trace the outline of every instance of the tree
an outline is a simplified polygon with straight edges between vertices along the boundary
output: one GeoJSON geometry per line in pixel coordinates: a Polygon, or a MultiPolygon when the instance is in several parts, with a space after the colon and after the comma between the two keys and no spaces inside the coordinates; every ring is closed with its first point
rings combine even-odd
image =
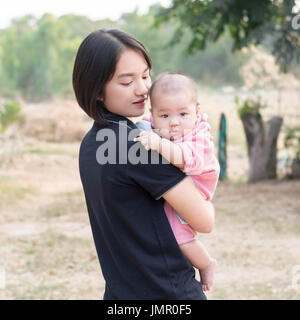
{"type": "Polygon", "coordinates": [[[44,14],[37,24],[38,29],[34,36],[34,45],[36,50],[34,59],[35,61],[33,74],[35,91],[34,96],[34,100],[40,100],[44,98],[52,98],[53,94],[62,74],[58,69],[63,67],[59,64],[61,49],[67,38],[67,30],[64,24],[52,15],[48,14],[44,14]]]}
{"type": "Polygon", "coordinates": [[[224,34],[218,43],[209,43],[206,51],[198,51],[193,55],[188,54],[186,48],[193,35],[190,30],[185,30],[182,41],[171,46],[169,44],[176,29],[180,24],[176,21],[172,20],[164,24],[159,28],[153,28],[157,14],[162,7],[158,5],[152,5],[147,14],[140,15],[134,12],[123,14],[120,19],[118,27],[140,39],[146,47],[149,52],[153,62],[153,76],[165,71],[175,70],[187,73],[197,81],[204,83],[209,86],[219,86],[224,84],[224,82],[234,85],[242,85],[242,78],[238,71],[248,58],[248,55],[238,51],[233,54],[231,52],[232,41],[228,33],[224,34]]]}
{"type": "Polygon", "coordinates": [[[290,89],[299,87],[299,80],[296,79],[293,74],[285,74],[280,72],[278,65],[275,64],[275,58],[268,53],[261,50],[255,47],[251,47],[252,56],[241,69],[241,73],[248,88],[253,88],[276,89],[277,93],[277,101],[272,105],[273,110],[277,109],[277,115],[273,115],[271,119],[267,121],[263,120],[262,114],[261,110],[270,107],[266,104],[262,104],[259,98],[254,100],[248,98],[243,102],[238,111],[243,125],[247,140],[248,154],[250,162],[250,167],[248,181],[253,182],[264,179],[276,178],[277,156],[277,140],[283,121],[283,117],[277,116],[282,114],[282,91],[286,89],[290,89]]]}
{"type": "MultiPolygon", "coordinates": [[[[14,57],[15,61],[15,68],[12,73],[7,73],[8,76],[14,84],[16,91],[25,98],[32,96],[33,82],[34,56],[33,36],[32,27],[36,20],[32,15],[27,15],[23,17],[18,19],[14,19],[12,26],[8,33],[9,34],[11,33],[15,35],[13,39],[15,46],[13,51],[8,50],[8,55],[14,57]]],[[[11,60],[11,57],[7,58],[11,60]]]]}
{"type": "Polygon", "coordinates": [[[254,0],[250,1],[232,0],[173,0],[170,7],[166,8],[162,8],[156,17],[156,26],[159,26],[163,23],[172,19],[179,21],[179,25],[173,37],[171,43],[176,43],[180,41],[186,29],[191,29],[193,36],[188,46],[189,53],[193,53],[195,50],[204,49],[209,41],[216,42],[227,28],[233,40],[233,50],[240,49],[251,44],[257,45],[263,43],[267,45],[271,53],[276,57],[276,61],[283,72],[287,72],[289,67],[296,64],[300,59],[300,35],[298,31],[294,30],[291,22],[297,13],[294,9],[295,4],[294,0],[254,0]]]}
{"type": "MultiPolygon", "coordinates": [[[[248,182],[252,183],[261,180],[276,178],[277,152],[277,140],[283,121],[283,117],[274,116],[269,120],[267,122],[263,121],[260,110],[265,107],[258,99],[258,101],[248,98],[238,110],[239,115],[243,124],[247,142],[247,148],[250,167],[248,178],[248,182]]],[[[238,99],[236,96],[236,102],[238,105],[238,99]]]]}
{"type": "Polygon", "coordinates": [[[172,47],[167,45],[179,23],[172,21],[167,23],[160,29],[153,28],[155,17],[161,6],[155,5],[150,8],[148,13],[140,15],[135,11],[124,14],[116,21],[106,19],[93,21],[86,17],[69,14],[57,18],[49,14],[44,15],[38,19],[30,15],[15,19],[8,28],[0,30],[0,95],[5,97],[20,98],[34,102],[56,97],[63,97],[73,95],[71,76],[76,52],[83,38],[93,31],[102,28],[120,28],[140,39],[149,51],[153,62],[153,76],[165,71],[176,70],[188,73],[197,81],[210,86],[219,86],[226,82],[232,85],[241,85],[243,80],[239,72],[240,68],[248,58],[243,52],[237,52],[231,55],[231,47],[232,41],[227,33],[216,43],[209,44],[206,51],[197,52],[194,56],[188,55],[185,49],[192,37],[192,32],[187,30],[184,35],[183,41],[172,47]]]}
{"type": "MultiPolygon", "coordinates": [[[[233,51],[252,45],[264,44],[275,57],[281,71],[285,73],[300,60],[300,33],[293,29],[291,22],[296,15],[296,11],[292,11],[296,3],[291,0],[255,0],[251,1],[229,0],[173,0],[171,6],[160,11],[156,20],[156,25],[159,26],[164,22],[175,19],[180,22],[171,42],[173,44],[180,41],[186,28],[192,31],[193,36],[188,46],[188,52],[193,53],[197,50],[203,50],[209,41],[217,41],[227,29],[233,41],[233,51]]],[[[248,106],[254,101],[246,101],[240,110],[240,115],[244,128],[247,140],[248,154],[250,162],[249,182],[276,177],[276,152],[278,135],[283,121],[283,117],[273,117],[269,122],[264,122],[259,112],[259,108],[253,113],[253,108],[248,106]]]]}

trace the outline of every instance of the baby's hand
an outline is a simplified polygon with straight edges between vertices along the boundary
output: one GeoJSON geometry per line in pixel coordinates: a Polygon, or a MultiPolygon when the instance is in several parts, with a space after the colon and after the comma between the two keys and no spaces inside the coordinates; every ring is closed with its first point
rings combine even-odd
{"type": "Polygon", "coordinates": [[[158,151],[160,146],[161,138],[159,135],[152,131],[142,131],[138,137],[133,140],[136,142],[142,142],[140,143],[144,146],[146,150],[150,150],[150,149],[158,151]]]}

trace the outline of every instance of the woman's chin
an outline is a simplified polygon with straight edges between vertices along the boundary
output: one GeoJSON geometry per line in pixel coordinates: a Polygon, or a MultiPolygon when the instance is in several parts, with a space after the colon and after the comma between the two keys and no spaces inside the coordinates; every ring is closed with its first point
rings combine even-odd
{"type": "Polygon", "coordinates": [[[137,110],[135,110],[132,114],[132,115],[129,116],[131,117],[139,117],[143,115],[144,115],[145,111],[145,108],[141,108],[137,110]]]}

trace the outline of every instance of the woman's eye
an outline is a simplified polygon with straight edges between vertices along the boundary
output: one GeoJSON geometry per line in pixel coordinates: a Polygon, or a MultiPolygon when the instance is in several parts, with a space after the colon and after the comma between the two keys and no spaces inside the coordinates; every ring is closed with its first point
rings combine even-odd
{"type": "Polygon", "coordinates": [[[160,117],[164,118],[167,118],[169,116],[165,114],[160,117]]]}
{"type": "Polygon", "coordinates": [[[125,86],[129,86],[132,82],[127,82],[129,83],[121,83],[121,85],[125,86]]]}

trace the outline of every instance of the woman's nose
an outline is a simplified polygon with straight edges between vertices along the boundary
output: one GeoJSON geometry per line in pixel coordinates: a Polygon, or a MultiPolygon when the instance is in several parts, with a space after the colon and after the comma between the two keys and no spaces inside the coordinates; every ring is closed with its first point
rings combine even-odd
{"type": "Polygon", "coordinates": [[[136,88],[135,93],[137,96],[146,95],[147,95],[149,90],[150,86],[146,85],[148,84],[144,82],[146,81],[139,81],[137,84],[136,88]]]}

